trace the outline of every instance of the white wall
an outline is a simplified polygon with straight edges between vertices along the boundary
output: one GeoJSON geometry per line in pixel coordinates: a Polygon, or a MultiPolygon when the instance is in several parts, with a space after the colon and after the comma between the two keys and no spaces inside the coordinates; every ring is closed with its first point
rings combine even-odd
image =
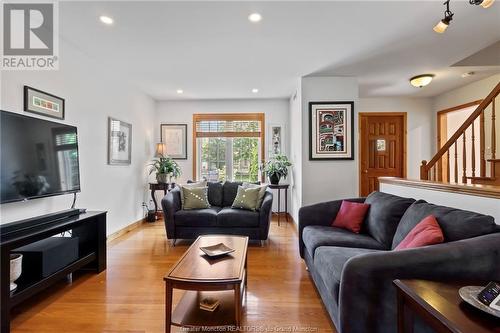
{"type": "Polygon", "coordinates": [[[357,196],[358,190],[358,173],[357,146],[354,147],[355,160],[327,161],[309,161],[309,137],[310,133],[309,124],[309,102],[324,101],[354,101],[355,114],[354,121],[355,144],[357,141],[357,127],[358,83],[356,78],[346,77],[304,77],[301,82],[302,88],[302,145],[303,149],[302,154],[302,204],[304,205],[341,198],[345,198],[357,196]]]}
{"type": "Polygon", "coordinates": [[[302,122],[302,101],[301,80],[298,80],[296,90],[289,101],[289,121],[290,126],[289,145],[289,157],[293,165],[291,169],[291,188],[290,211],[294,221],[298,223],[298,212],[302,204],[302,137],[303,133],[302,122]]]}
{"type": "MultiPolygon", "coordinates": [[[[77,207],[92,210],[108,210],[107,234],[112,233],[142,218],[143,212],[141,205],[147,198],[147,181],[146,164],[153,154],[153,128],[155,113],[155,103],[150,97],[127,85],[119,78],[106,76],[107,70],[61,40],[60,51],[60,69],[56,71],[3,71],[1,79],[1,109],[21,113],[23,109],[23,85],[28,85],[57,95],[66,99],[66,119],[62,122],[77,126],[79,143],[81,186],[82,191],[78,196],[77,207]],[[107,166],[107,119],[109,115],[132,124],[132,164],[128,166],[107,166]]],[[[72,201],[72,194],[47,198],[35,199],[31,201],[5,204],[0,206],[1,224],[21,219],[68,209],[72,201]]],[[[35,114],[25,113],[36,118],[35,114]]]]}
{"type": "Polygon", "coordinates": [[[382,98],[360,98],[357,107],[358,112],[407,112],[407,178],[419,179],[421,160],[430,160],[434,140],[432,135],[434,123],[435,123],[431,100],[427,98],[411,98],[386,97],[382,98]]]}
{"type": "MultiPolygon", "coordinates": [[[[485,98],[500,81],[500,74],[496,74],[489,77],[469,84],[434,97],[433,100],[433,109],[436,114],[439,111],[454,107],[485,98]]],[[[485,145],[486,159],[491,158],[491,108],[491,104],[485,111],[485,145]]],[[[499,155],[500,149],[500,135],[496,135],[497,143],[496,145],[497,149],[496,154],[499,155]]],[[[497,111],[496,122],[496,132],[500,127],[500,118],[497,111]]],[[[436,151],[436,140],[434,140],[433,150],[436,151]]],[[[436,124],[434,128],[433,136],[436,137],[436,124]]],[[[497,96],[497,106],[500,99],[497,96]]],[[[434,124],[436,123],[436,116],[434,116],[434,124]]]]}
{"type": "MultiPolygon", "coordinates": [[[[156,103],[155,141],[160,141],[160,123],[179,123],[188,125],[187,136],[187,148],[188,156],[187,160],[176,160],[182,169],[182,175],[177,181],[182,183],[193,178],[193,157],[192,118],[194,113],[265,113],[266,131],[266,158],[268,157],[269,147],[268,133],[269,124],[283,124],[285,128],[283,143],[288,146],[288,134],[290,130],[288,119],[289,102],[285,99],[253,99],[249,100],[197,100],[175,101],[160,101],[156,103]]],[[[285,153],[288,157],[288,147],[285,148],[285,153]]],[[[281,206],[284,211],[284,197],[281,206]]],[[[289,182],[290,178],[286,178],[283,182],[289,182]]],[[[275,204],[277,201],[277,195],[275,194],[275,204]]]]}
{"type": "Polygon", "coordinates": [[[492,76],[469,84],[434,97],[433,100],[433,107],[436,112],[442,110],[485,98],[489,93],[500,81],[500,73],[492,76]]]}
{"type": "Polygon", "coordinates": [[[440,191],[435,191],[427,189],[404,186],[403,185],[387,184],[381,183],[381,191],[392,194],[404,197],[409,197],[417,199],[422,199],[434,204],[440,205],[473,211],[483,214],[494,216],[496,224],[500,224],[500,199],[485,197],[474,196],[465,194],[440,191]]]}

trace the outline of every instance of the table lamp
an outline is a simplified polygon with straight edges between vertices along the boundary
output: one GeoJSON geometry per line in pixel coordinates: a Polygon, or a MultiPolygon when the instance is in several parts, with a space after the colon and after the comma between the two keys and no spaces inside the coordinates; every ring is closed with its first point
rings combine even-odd
{"type": "Polygon", "coordinates": [[[166,144],[161,142],[156,144],[155,157],[160,158],[165,157],[166,155],[166,144]]]}

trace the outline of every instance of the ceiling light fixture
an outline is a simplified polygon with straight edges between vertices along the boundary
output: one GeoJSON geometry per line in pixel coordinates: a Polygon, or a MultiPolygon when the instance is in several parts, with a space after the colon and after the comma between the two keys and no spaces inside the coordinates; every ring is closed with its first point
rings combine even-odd
{"type": "Polygon", "coordinates": [[[428,85],[432,80],[433,80],[434,76],[433,74],[421,74],[423,75],[418,75],[411,78],[410,80],[410,84],[415,87],[421,88],[428,85]]]}
{"type": "Polygon", "coordinates": [[[184,91],[182,89],[178,89],[176,90],[177,94],[183,94],[184,91]]]}
{"type": "MultiPolygon", "coordinates": [[[[454,13],[450,11],[450,0],[448,0],[443,3],[443,5],[446,5],[446,9],[444,14],[444,18],[437,23],[434,27],[433,30],[438,33],[444,33],[448,27],[453,18],[454,13]]],[[[483,7],[484,8],[488,8],[492,6],[495,1],[496,0],[469,0],[469,4],[474,5],[479,5],[483,7]]]]}
{"type": "Polygon", "coordinates": [[[111,17],[107,16],[100,16],[99,18],[101,22],[107,25],[111,25],[115,22],[114,21],[111,17]]]}
{"type": "Polygon", "coordinates": [[[445,31],[448,27],[450,23],[453,18],[454,13],[450,11],[449,5],[450,1],[451,0],[448,0],[442,4],[446,5],[446,9],[444,13],[444,18],[437,23],[433,29],[435,32],[440,33],[444,33],[445,31]]]}
{"type": "Polygon", "coordinates": [[[255,88],[253,88],[252,90],[252,94],[253,92],[254,94],[259,92],[259,89],[255,88]]]}
{"type": "Polygon", "coordinates": [[[263,19],[262,18],[261,14],[257,13],[253,13],[248,16],[249,21],[255,23],[259,22],[263,19]]]}
{"type": "Polygon", "coordinates": [[[461,76],[462,78],[466,78],[474,75],[476,73],[473,71],[469,72],[467,72],[462,74],[461,76]]]}
{"type": "Polygon", "coordinates": [[[479,5],[483,7],[484,8],[488,8],[494,4],[495,0],[469,0],[469,3],[472,5],[479,5]]]}

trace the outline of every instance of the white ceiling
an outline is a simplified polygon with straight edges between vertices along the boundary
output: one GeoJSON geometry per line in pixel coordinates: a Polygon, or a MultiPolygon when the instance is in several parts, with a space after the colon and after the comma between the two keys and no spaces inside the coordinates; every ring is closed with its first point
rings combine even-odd
{"type": "Polygon", "coordinates": [[[310,75],[330,75],[355,76],[359,78],[361,96],[432,96],[500,71],[500,66],[480,67],[449,67],[463,59],[500,40],[500,0],[488,9],[455,0],[450,4],[455,17],[445,34],[436,34],[431,29],[443,15],[444,7],[441,1],[412,1],[234,2],[144,2],[60,2],[60,33],[65,40],[156,99],[186,99],[275,98],[288,97],[293,93],[298,77],[310,75]],[[420,89],[413,88],[407,83],[411,76],[427,72],[436,74],[435,80],[427,87],[420,89]],[[251,12],[260,12],[264,19],[256,25],[246,19],[251,12]],[[115,20],[114,26],[106,26],[97,19],[101,15],[108,15],[115,20]],[[477,74],[466,79],[461,78],[461,74],[473,69],[477,74]],[[252,94],[251,88],[259,88],[259,94],[252,94]],[[176,89],[184,89],[184,95],[177,95],[176,89]]]}

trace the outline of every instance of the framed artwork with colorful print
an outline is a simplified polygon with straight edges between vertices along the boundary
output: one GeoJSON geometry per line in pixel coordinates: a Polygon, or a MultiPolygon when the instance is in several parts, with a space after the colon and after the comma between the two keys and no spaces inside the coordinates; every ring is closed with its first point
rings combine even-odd
{"type": "Polygon", "coordinates": [[[309,160],[354,160],[354,102],[351,101],[343,102],[309,102],[309,109],[310,131],[310,142],[309,160]]]}

